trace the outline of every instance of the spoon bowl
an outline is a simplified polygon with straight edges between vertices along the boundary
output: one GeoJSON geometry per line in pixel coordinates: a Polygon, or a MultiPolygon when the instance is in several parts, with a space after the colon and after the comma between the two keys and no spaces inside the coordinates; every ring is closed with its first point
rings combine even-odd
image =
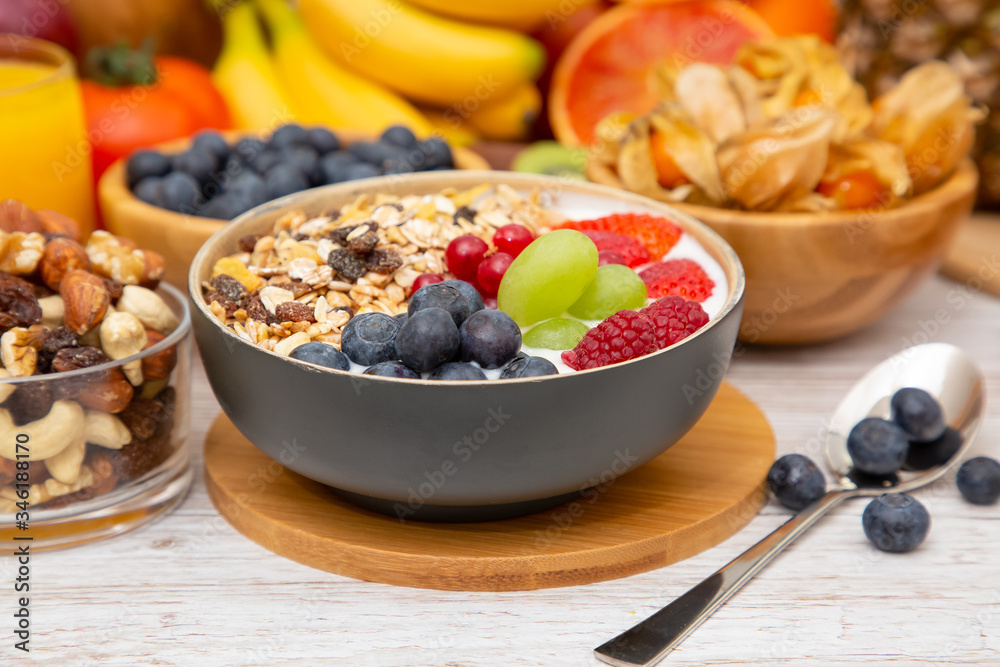
{"type": "Polygon", "coordinates": [[[910,491],[930,483],[944,475],[963,455],[977,432],[982,419],[985,400],[983,375],[973,360],[959,348],[945,343],[932,343],[909,348],[885,360],[857,381],[835,410],[827,431],[827,458],[839,485],[680,597],[635,626],[595,649],[595,656],[601,661],[621,667],[649,666],[657,663],[737,592],[779,553],[832,508],[849,498],[910,491]],[[889,418],[891,395],[905,387],[923,388],[939,402],[949,428],[939,442],[922,444],[912,449],[922,455],[908,459],[910,469],[886,476],[868,476],[855,470],[846,446],[847,436],[856,423],[867,417],[889,418]]]}

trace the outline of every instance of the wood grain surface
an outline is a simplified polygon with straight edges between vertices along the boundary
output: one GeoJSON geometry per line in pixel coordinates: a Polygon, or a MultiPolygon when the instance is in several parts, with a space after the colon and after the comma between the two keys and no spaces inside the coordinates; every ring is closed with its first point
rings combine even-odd
{"type": "Polygon", "coordinates": [[[961,225],[945,259],[941,272],[952,279],[986,291],[996,296],[1000,296],[1000,214],[981,213],[974,215],[961,225]]]}
{"type": "Polygon", "coordinates": [[[724,384],[707,412],[691,432],[661,456],[618,479],[589,489],[580,499],[550,511],[504,521],[464,524],[441,524],[407,521],[363,510],[337,497],[330,489],[274,464],[274,483],[260,494],[255,471],[268,468],[272,461],[242,436],[224,415],[218,418],[205,439],[205,480],[212,501],[221,514],[246,536],[276,553],[317,568],[352,577],[397,585],[450,590],[510,591],[577,585],[627,576],[677,562],[719,543],[747,524],[767,499],[762,484],[774,456],[774,437],[761,411],[730,385],[724,384]]]}

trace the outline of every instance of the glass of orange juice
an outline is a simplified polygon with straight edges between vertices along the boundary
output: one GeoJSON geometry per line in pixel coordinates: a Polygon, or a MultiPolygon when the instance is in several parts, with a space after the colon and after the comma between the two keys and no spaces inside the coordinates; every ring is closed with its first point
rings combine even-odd
{"type": "Polygon", "coordinates": [[[90,150],[86,135],[84,113],[74,60],[70,53],[61,47],[46,41],[17,35],[0,33],[0,200],[11,198],[20,200],[35,209],[52,209],[78,220],[85,235],[93,229],[95,218],[90,150]]]}

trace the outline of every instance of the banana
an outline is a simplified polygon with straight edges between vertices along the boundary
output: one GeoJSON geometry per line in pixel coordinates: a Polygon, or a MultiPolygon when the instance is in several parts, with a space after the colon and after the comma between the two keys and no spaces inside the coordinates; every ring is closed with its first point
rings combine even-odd
{"type": "Polygon", "coordinates": [[[377,134],[393,123],[406,125],[419,135],[427,135],[431,130],[430,125],[411,104],[378,84],[347,70],[332,62],[319,50],[306,31],[301,19],[287,4],[285,0],[255,0],[269,27],[273,39],[275,69],[288,90],[297,114],[302,122],[322,124],[344,129],[358,129],[377,134]]]}
{"type": "Polygon", "coordinates": [[[533,83],[525,82],[517,87],[512,93],[498,100],[487,100],[475,109],[470,110],[465,120],[470,127],[487,139],[501,141],[519,141],[528,137],[542,107],[542,96],[538,88],[533,83]]]}
{"type": "Polygon", "coordinates": [[[481,139],[478,133],[474,130],[450,109],[443,109],[431,107],[418,106],[419,110],[428,120],[436,133],[440,134],[451,146],[468,146],[481,139]]]}
{"type": "MultiPolygon", "coordinates": [[[[540,44],[520,33],[499,29],[462,23],[434,15],[399,0],[300,0],[299,8],[308,29],[329,55],[412,99],[438,106],[448,106],[465,101],[504,95],[522,82],[535,79],[544,65],[545,54],[540,44]]],[[[500,4],[479,0],[479,4],[500,4]]]]}
{"type": "Polygon", "coordinates": [[[253,6],[247,2],[230,7],[219,5],[224,34],[222,50],[212,72],[213,82],[225,99],[232,115],[237,129],[255,131],[267,130],[296,119],[291,104],[274,71],[253,6]]]}
{"type": "Polygon", "coordinates": [[[421,8],[452,18],[528,32],[542,25],[546,22],[553,25],[561,23],[571,12],[595,0],[481,0],[477,1],[461,0],[408,0],[413,4],[421,8]]]}

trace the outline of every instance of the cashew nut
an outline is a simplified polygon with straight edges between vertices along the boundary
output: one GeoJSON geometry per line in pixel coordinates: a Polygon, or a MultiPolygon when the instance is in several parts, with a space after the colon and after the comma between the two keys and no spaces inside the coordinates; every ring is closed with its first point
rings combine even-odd
{"type": "Polygon", "coordinates": [[[22,377],[32,375],[36,369],[37,361],[37,350],[30,344],[30,340],[34,337],[26,328],[15,327],[0,335],[0,360],[5,368],[14,376],[22,377]]]}
{"type": "Polygon", "coordinates": [[[55,294],[50,296],[37,299],[42,311],[42,316],[41,323],[51,329],[58,328],[64,324],[65,305],[62,296],[58,294],[55,294]]]}
{"type": "Polygon", "coordinates": [[[94,410],[85,410],[84,441],[110,449],[119,449],[132,441],[132,434],[120,419],[111,414],[94,410]]]}
{"type": "Polygon", "coordinates": [[[55,402],[47,415],[33,422],[20,426],[15,426],[8,410],[0,409],[0,456],[10,460],[18,460],[16,455],[21,454],[23,460],[35,461],[47,459],[59,453],[79,438],[85,424],[84,409],[74,401],[60,400],[55,402]],[[27,440],[21,437],[22,451],[17,451],[18,435],[27,435],[27,440]]]}
{"type": "Polygon", "coordinates": [[[117,305],[118,309],[132,314],[147,328],[166,334],[177,328],[179,321],[177,317],[160,296],[151,290],[137,285],[125,285],[117,305]]]}
{"type": "MultiPolygon", "coordinates": [[[[34,484],[29,487],[27,501],[30,506],[35,506],[63,495],[74,493],[92,485],[94,481],[94,475],[90,468],[84,465],[80,470],[77,479],[71,484],[63,483],[54,478],[47,479],[44,483],[34,484]]],[[[18,498],[16,489],[12,486],[0,487],[0,498],[13,502],[20,502],[25,499],[18,498]]]]}
{"type": "MultiPolygon", "coordinates": [[[[99,327],[99,333],[102,349],[113,360],[118,360],[137,354],[147,345],[148,339],[145,328],[137,317],[127,312],[115,312],[110,314],[106,314],[99,327]]],[[[130,383],[135,387],[143,383],[142,360],[138,359],[127,363],[122,366],[124,372],[130,383]]]]}
{"type": "MultiPolygon", "coordinates": [[[[16,389],[18,387],[12,383],[6,383],[0,382],[0,403],[5,402],[16,389]]],[[[0,368],[0,379],[12,377],[11,373],[4,368],[0,368]]]]}
{"type": "Polygon", "coordinates": [[[51,476],[58,481],[68,485],[72,484],[78,479],[86,450],[86,442],[83,437],[77,437],[73,442],[56,455],[45,459],[44,463],[51,476]]]}

